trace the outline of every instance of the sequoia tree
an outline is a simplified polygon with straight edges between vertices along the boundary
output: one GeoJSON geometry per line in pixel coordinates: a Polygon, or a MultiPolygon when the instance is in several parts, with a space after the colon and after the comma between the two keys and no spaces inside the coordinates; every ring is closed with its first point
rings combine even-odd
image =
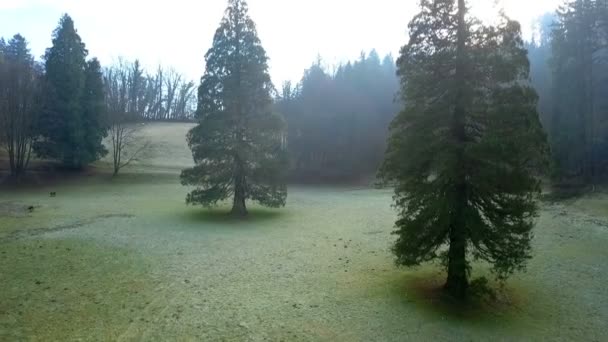
{"type": "Polygon", "coordinates": [[[398,64],[405,107],[392,123],[388,151],[379,176],[395,185],[396,207],[400,210],[395,233],[398,237],[393,249],[399,265],[413,266],[439,258],[447,268],[446,292],[460,300],[467,295],[472,260],[482,260],[491,264],[498,278],[502,280],[515,271],[522,269],[531,255],[532,230],[537,212],[535,197],[541,187],[533,171],[544,159],[546,140],[541,128],[537,111],[537,95],[529,84],[529,64],[519,24],[503,16],[499,25],[487,26],[470,15],[465,0],[421,0],[421,12],[409,23],[410,41],[402,49],[398,64]]]}
{"type": "Polygon", "coordinates": [[[59,25],[53,34],[53,46],[46,51],[45,58],[45,79],[44,83],[45,99],[39,127],[42,138],[35,146],[39,156],[59,159],[65,167],[74,168],[80,168],[89,163],[98,159],[106,153],[101,141],[106,131],[102,121],[104,95],[100,69],[98,62],[94,60],[87,64],[86,58],[88,53],[83,42],[75,29],[73,20],[66,14],[61,19],[59,25]]]}
{"type": "Polygon", "coordinates": [[[206,55],[206,70],[199,87],[197,117],[199,124],[189,132],[187,138],[196,166],[182,171],[181,184],[198,186],[186,198],[187,203],[209,206],[233,196],[232,214],[236,216],[247,216],[246,200],[250,199],[270,207],[285,206],[286,194],[285,175],[287,166],[284,148],[284,123],[280,116],[273,113],[271,107],[272,103],[271,92],[273,88],[268,71],[268,58],[258,37],[255,25],[248,13],[248,8],[245,0],[230,0],[225,14],[215,34],[212,46],[206,55]]]}

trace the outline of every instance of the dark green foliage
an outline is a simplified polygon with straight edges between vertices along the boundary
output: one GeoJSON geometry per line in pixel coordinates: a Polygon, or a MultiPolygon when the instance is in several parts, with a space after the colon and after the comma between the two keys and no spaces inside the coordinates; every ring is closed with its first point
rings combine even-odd
{"type": "Polygon", "coordinates": [[[75,28],[74,23],[68,15],[64,15],[61,19],[59,25],[53,34],[53,46],[46,51],[45,58],[45,104],[39,126],[40,132],[44,139],[35,146],[37,153],[41,156],[60,160],[65,167],[78,169],[100,158],[105,152],[100,140],[105,135],[105,128],[102,122],[103,97],[101,75],[98,62],[94,61],[87,63],[86,58],[88,53],[75,28]]]}
{"type": "Polygon", "coordinates": [[[287,193],[284,179],[287,161],[284,146],[284,121],[271,111],[273,86],[268,73],[267,57],[258,37],[254,23],[247,14],[247,3],[242,0],[229,0],[229,5],[214,38],[212,47],[206,54],[206,69],[199,88],[197,117],[200,124],[190,131],[187,138],[196,166],[182,171],[181,184],[198,186],[187,197],[187,203],[209,206],[233,196],[233,215],[242,216],[247,214],[245,200],[253,200],[270,207],[284,207],[287,193]]]}
{"type": "Polygon", "coordinates": [[[342,180],[353,179],[374,174],[381,162],[386,143],[389,124],[398,110],[394,100],[398,87],[395,62],[391,56],[387,56],[381,61],[376,51],[372,50],[367,57],[364,53],[359,60],[340,65],[333,74],[326,72],[319,59],[306,71],[301,81],[295,88],[286,83],[277,105],[279,111],[285,115],[289,130],[289,150],[293,158],[292,173],[296,180],[342,180]]]}
{"type": "Polygon", "coordinates": [[[84,92],[82,102],[83,109],[82,116],[83,124],[82,128],[85,136],[83,150],[85,161],[94,161],[108,152],[101,142],[107,135],[107,126],[108,128],[107,116],[104,98],[105,95],[104,90],[103,78],[99,61],[95,58],[87,62],[85,73],[85,77],[84,92]]]}
{"type": "Polygon", "coordinates": [[[499,26],[485,26],[468,15],[464,0],[421,0],[422,11],[409,24],[410,42],[402,48],[398,64],[405,107],[392,124],[390,141],[380,175],[386,182],[395,183],[395,205],[400,210],[395,233],[398,237],[393,249],[399,265],[413,266],[439,258],[447,268],[446,290],[455,297],[463,298],[467,292],[471,259],[489,261],[500,280],[522,268],[530,257],[533,222],[537,212],[535,196],[539,191],[539,182],[530,171],[542,161],[546,146],[536,109],[538,96],[528,84],[529,63],[518,23],[504,18],[499,26]]]}
{"type": "Polygon", "coordinates": [[[11,175],[15,178],[21,177],[26,170],[30,160],[32,146],[36,138],[35,124],[40,108],[40,84],[41,72],[30,53],[25,38],[18,34],[6,43],[0,38],[0,143],[8,153],[11,175]]]}

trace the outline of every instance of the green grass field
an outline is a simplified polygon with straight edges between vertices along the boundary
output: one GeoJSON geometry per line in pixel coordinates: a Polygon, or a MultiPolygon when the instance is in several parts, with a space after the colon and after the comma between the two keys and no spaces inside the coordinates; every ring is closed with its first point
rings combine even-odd
{"type": "MultiPolygon", "coordinates": [[[[192,163],[184,140],[187,124],[149,124],[141,132],[156,141],[151,150],[117,178],[111,178],[105,162],[98,163],[88,175],[0,193],[0,341],[146,340],[359,341],[464,341],[479,340],[518,341],[523,340],[608,341],[608,268],[605,264],[608,259],[608,197],[600,194],[570,202],[544,204],[536,231],[534,257],[525,273],[514,276],[500,292],[497,301],[456,309],[438,298],[435,289],[443,281],[441,269],[432,265],[414,269],[395,268],[390,250],[395,213],[391,206],[391,191],[342,187],[290,187],[287,208],[273,211],[252,206],[250,219],[237,222],[226,217],[227,207],[209,210],[184,205],[188,189],[179,185],[178,170],[192,163]]],[[[477,274],[484,274],[484,265],[476,265],[477,274]]]]}

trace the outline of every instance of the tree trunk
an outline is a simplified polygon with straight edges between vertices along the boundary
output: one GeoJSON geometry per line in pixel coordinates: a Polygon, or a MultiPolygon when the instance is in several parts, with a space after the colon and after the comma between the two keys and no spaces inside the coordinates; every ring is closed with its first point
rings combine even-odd
{"type": "MultiPolygon", "coordinates": [[[[245,205],[246,193],[245,167],[242,153],[244,149],[243,147],[244,131],[243,115],[240,100],[236,102],[235,115],[235,124],[236,128],[235,135],[235,143],[236,151],[234,156],[234,160],[236,168],[234,183],[234,193],[233,206],[231,212],[232,216],[240,218],[246,217],[248,213],[245,205]]],[[[241,76],[240,53],[240,43],[236,43],[236,47],[235,56],[237,56],[236,81],[237,88],[239,94],[241,91],[241,76]]],[[[240,42],[241,31],[238,28],[235,33],[237,42],[240,42]]],[[[236,4],[236,10],[238,13],[238,1],[236,4]]]]}
{"type": "MultiPolygon", "coordinates": [[[[17,175],[17,169],[15,161],[15,154],[13,142],[12,140],[10,141],[8,142],[9,146],[8,150],[9,158],[9,163],[12,177],[17,175]]],[[[12,139],[12,137],[12,136],[8,138],[12,139]]]]}
{"type": "Polygon", "coordinates": [[[246,217],[248,213],[246,208],[245,201],[244,177],[242,177],[242,171],[240,167],[238,169],[239,171],[235,177],[235,188],[233,202],[233,206],[231,211],[231,215],[239,218],[246,217]]]}
{"type": "Polygon", "coordinates": [[[466,85],[466,50],[467,30],[465,18],[465,0],[458,0],[458,39],[456,69],[456,84],[457,88],[454,113],[451,130],[455,145],[455,158],[453,169],[455,182],[453,195],[450,199],[453,209],[450,221],[450,244],[448,254],[448,275],[445,288],[449,295],[457,299],[462,299],[466,297],[468,287],[466,253],[466,225],[465,212],[468,201],[466,175],[465,145],[467,141],[466,130],[466,96],[463,90],[466,85]]]}
{"type": "Polygon", "coordinates": [[[234,191],[233,206],[231,211],[231,215],[235,217],[242,218],[247,216],[248,214],[245,203],[246,196],[245,191],[245,180],[243,167],[238,157],[235,158],[236,166],[236,173],[234,179],[234,191]]]}
{"type": "MultiPolygon", "coordinates": [[[[451,297],[462,300],[467,296],[468,285],[466,253],[466,237],[463,217],[463,204],[458,204],[455,211],[452,224],[450,228],[450,244],[448,254],[448,274],[446,283],[444,288],[451,297]]],[[[462,187],[458,190],[457,197],[467,196],[460,192],[465,189],[462,187]]]]}
{"type": "Polygon", "coordinates": [[[234,198],[233,201],[233,206],[231,211],[231,215],[238,218],[242,218],[247,216],[248,214],[245,203],[245,199],[242,193],[240,192],[235,192],[234,198]]]}

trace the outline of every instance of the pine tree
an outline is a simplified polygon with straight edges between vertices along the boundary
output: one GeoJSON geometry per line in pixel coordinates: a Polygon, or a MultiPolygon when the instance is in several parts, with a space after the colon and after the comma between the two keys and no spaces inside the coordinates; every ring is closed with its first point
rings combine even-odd
{"type": "Polygon", "coordinates": [[[410,42],[402,48],[398,64],[405,107],[393,122],[386,158],[379,175],[386,181],[395,184],[395,205],[400,210],[395,233],[398,237],[393,249],[398,265],[413,266],[439,258],[447,268],[446,292],[456,298],[466,298],[472,260],[484,260],[491,264],[499,279],[504,279],[514,271],[522,269],[530,257],[533,222],[537,211],[535,196],[539,191],[539,182],[530,171],[541,161],[546,147],[536,108],[538,97],[529,84],[529,63],[518,23],[504,18],[499,26],[485,26],[468,14],[465,0],[421,0],[422,11],[409,23],[410,42]]]}
{"type": "Polygon", "coordinates": [[[95,81],[90,77],[98,77],[87,72],[88,65],[86,59],[88,53],[75,28],[73,20],[66,14],[61,19],[59,25],[53,34],[53,46],[46,51],[45,58],[45,92],[46,99],[40,125],[41,135],[45,138],[36,145],[36,151],[40,156],[60,159],[65,167],[78,169],[102,156],[104,149],[100,146],[101,142],[98,136],[103,135],[103,128],[96,126],[99,119],[90,116],[100,114],[95,107],[94,102],[104,101],[98,91],[89,87],[95,87],[95,81]],[[93,123],[91,127],[86,126],[93,123]]]}
{"type": "Polygon", "coordinates": [[[254,23],[248,14],[248,8],[245,0],[230,0],[225,14],[215,34],[212,47],[205,56],[207,65],[198,93],[198,125],[190,131],[187,137],[196,166],[182,171],[181,184],[198,186],[187,197],[187,203],[209,206],[233,196],[232,214],[236,216],[247,216],[246,200],[253,200],[270,207],[285,206],[286,186],[284,180],[286,168],[286,155],[282,145],[284,125],[283,120],[271,111],[273,86],[268,73],[267,56],[258,37],[254,23]]]}

